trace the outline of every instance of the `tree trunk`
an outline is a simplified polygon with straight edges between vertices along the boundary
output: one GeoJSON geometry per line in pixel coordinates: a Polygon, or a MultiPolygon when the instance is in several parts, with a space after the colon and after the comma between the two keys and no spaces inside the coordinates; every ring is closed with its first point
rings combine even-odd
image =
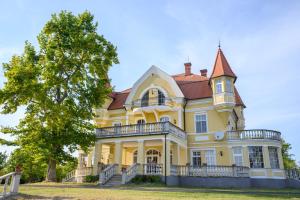
{"type": "Polygon", "coordinates": [[[51,182],[56,182],[57,178],[56,180],[56,160],[55,160],[51,158],[50,157],[48,164],[47,174],[46,181],[51,182]]]}

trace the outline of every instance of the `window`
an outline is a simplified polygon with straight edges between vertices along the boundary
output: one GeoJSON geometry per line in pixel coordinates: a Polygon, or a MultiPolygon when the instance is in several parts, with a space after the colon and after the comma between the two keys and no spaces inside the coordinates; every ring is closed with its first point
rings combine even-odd
{"type": "Polygon", "coordinates": [[[223,92],[222,87],[222,81],[221,80],[217,80],[216,83],[216,93],[219,94],[217,93],[222,93],[223,92]]]}
{"type": "Polygon", "coordinates": [[[200,167],[201,165],[201,155],[200,151],[193,151],[192,154],[192,165],[195,166],[196,166],[200,167]]]}
{"type": "Polygon", "coordinates": [[[233,157],[233,161],[236,166],[243,166],[243,158],[242,151],[242,147],[233,147],[232,149],[233,157]]]}
{"type": "Polygon", "coordinates": [[[205,156],[207,165],[216,165],[216,158],[215,151],[213,150],[206,150],[205,152],[205,156]]]}
{"type": "Polygon", "coordinates": [[[226,80],[226,92],[228,92],[232,93],[232,87],[231,80],[227,79],[226,80]]]}
{"type": "Polygon", "coordinates": [[[270,164],[272,169],[279,169],[279,165],[278,154],[278,148],[274,147],[268,147],[269,154],[270,164]]]}
{"type": "Polygon", "coordinates": [[[207,131],[207,119],[206,114],[199,114],[195,115],[195,121],[196,133],[206,133],[207,131]]]}
{"type": "Polygon", "coordinates": [[[149,91],[147,91],[143,96],[141,100],[141,107],[145,107],[149,105],[149,91]]]}
{"type": "Polygon", "coordinates": [[[173,162],[173,152],[174,151],[170,150],[170,163],[172,166],[173,162]]]}
{"type": "Polygon", "coordinates": [[[159,89],[158,92],[158,105],[165,105],[165,96],[159,89]]]}
{"type": "Polygon", "coordinates": [[[165,116],[167,117],[162,117],[160,118],[160,122],[169,122],[169,120],[170,122],[169,117],[165,116]]]}
{"type": "Polygon", "coordinates": [[[248,147],[249,149],[249,154],[250,168],[264,168],[263,155],[262,146],[252,146],[248,147]]]}
{"type": "Polygon", "coordinates": [[[141,119],[137,121],[137,131],[139,132],[143,132],[144,131],[144,127],[145,121],[144,119],[141,119]]]}
{"type": "Polygon", "coordinates": [[[122,132],[121,131],[121,124],[122,126],[121,122],[114,122],[113,124],[115,132],[118,133],[122,132]]]}
{"type": "Polygon", "coordinates": [[[133,163],[137,163],[137,158],[138,154],[137,149],[135,152],[134,150],[133,157],[133,163]]]}

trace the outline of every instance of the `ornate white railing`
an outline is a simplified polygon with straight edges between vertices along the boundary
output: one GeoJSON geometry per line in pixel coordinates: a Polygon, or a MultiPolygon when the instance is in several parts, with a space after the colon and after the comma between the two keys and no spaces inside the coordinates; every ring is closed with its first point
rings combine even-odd
{"type": "Polygon", "coordinates": [[[211,165],[204,165],[200,167],[192,166],[174,166],[174,164],[171,168],[171,175],[184,176],[189,176],[210,177],[249,177],[249,167],[239,166],[231,166],[211,165]]]}
{"type": "Polygon", "coordinates": [[[20,181],[21,173],[17,172],[11,172],[11,173],[4,175],[0,177],[0,185],[4,179],[3,191],[1,192],[0,193],[0,199],[5,198],[11,195],[19,193],[18,192],[20,181]]]}
{"type": "Polygon", "coordinates": [[[66,174],[65,178],[62,179],[62,182],[67,182],[74,178],[75,178],[76,174],[76,170],[72,170],[72,171],[66,174]]]}
{"type": "Polygon", "coordinates": [[[136,176],[138,172],[139,164],[135,163],[136,164],[131,165],[129,168],[124,171],[123,170],[122,177],[122,184],[125,184],[129,182],[136,176]]]}
{"type": "Polygon", "coordinates": [[[298,169],[288,169],[290,170],[285,170],[286,176],[287,179],[291,179],[300,180],[300,170],[298,169]]]}
{"type": "Polygon", "coordinates": [[[96,137],[99,138],[107,138],[116,137],[133,136],[152,135],[167,134],[171,134],[181,139],[186,140],[186,134],[183,130],[169,122],[157,122],[155,123],[137,124],[120,126],[108,127],[100,128],[96,129],[96,137]]]}
{"type": "Polygon", "coordinates": [[[142,165],[143,169],[143,173],[146,175],[162,175],[163,164],[162,166],[162,164],[148,163],[149,164],[144,164],[142,165]]]}
{"type": "Polygon", "coordinates": [[[227,140],[239,140],[256,139],[263,139],[276,140],[280,141],[281,139],[281,133],[277,131],[261,129],[255,129],[251,130],[241,130],[231,131],[227,131],[227,140]]]}
{"type": "Polygon", "coordinates": [[[103,185],[113,177],[117,172],[118,164],[114,164],[110,165],[102,171],[99,175],[99,182],[102,186],[103,185]]]}
{"type": "Polygon", "coordinates": [[[93,171],[93,167],[84,167],[82,168],[77,168],[76,171],[76,177],[83,177],[87,176],[92,175],[93,171]]]}

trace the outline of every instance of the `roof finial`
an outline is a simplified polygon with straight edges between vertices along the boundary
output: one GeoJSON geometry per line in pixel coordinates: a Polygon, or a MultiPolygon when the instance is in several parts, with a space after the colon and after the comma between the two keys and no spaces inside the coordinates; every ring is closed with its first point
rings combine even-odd
{"type": "Polygon", "coordinates": [[[220,49],[221,47],[221,41],[219,40],[218,48],[220,49]]]}

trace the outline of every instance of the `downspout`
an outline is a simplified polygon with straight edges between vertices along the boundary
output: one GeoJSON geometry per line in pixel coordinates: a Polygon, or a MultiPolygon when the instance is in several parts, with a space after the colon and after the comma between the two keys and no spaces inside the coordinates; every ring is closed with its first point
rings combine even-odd
{"type": "Polygon", "coordinates": [[[164,151],[165,157],[165,165],[164,169],[165,179],[165,185],[167,185],[167,174],[166,176],[167,168],[166,166],[167,162],[167,151],[166,147],[167,149],[166,141],[167,135],[165,132],[165,153],[164,151]]]}
{"type": "Polygon", "coordinates": [[[186,133],[186,111],[185,113],[187,103],[187,99],[185,97],[184,99],[185,101],[183,109],[183,129],[186,133]]]}

